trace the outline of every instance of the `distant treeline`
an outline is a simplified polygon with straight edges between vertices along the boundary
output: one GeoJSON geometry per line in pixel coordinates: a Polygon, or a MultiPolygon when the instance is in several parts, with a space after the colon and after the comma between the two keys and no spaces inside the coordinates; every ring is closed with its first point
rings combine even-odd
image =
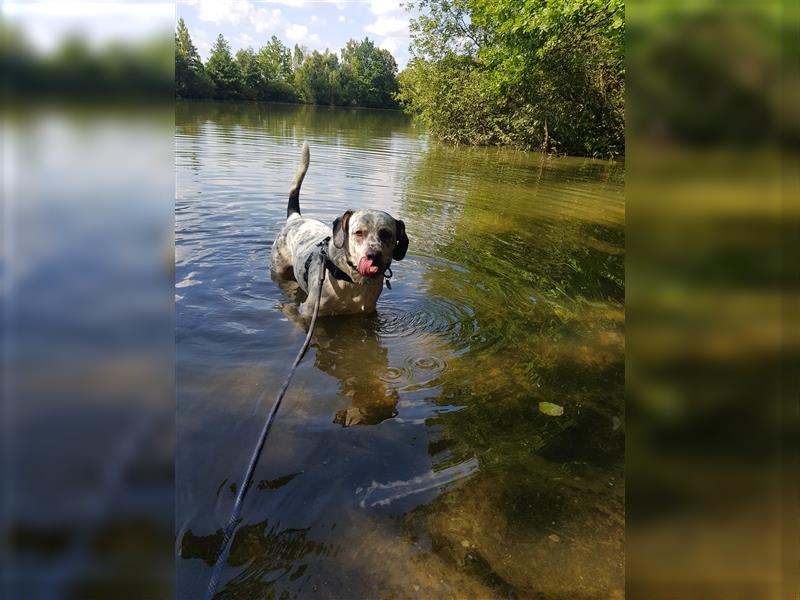
{"type": "Polygon", "coordinates": [[[362,41],[350,40],[341,51],[341,59],[335,53],[310,51],[297,45],[291,51],[275,35],[257,51],[250,48],[239,50],[234,56],[226,39],[220,33],[205,64],[201,59],[183,19],[179,19],[175,35],[175,93],[178,98],[259,100],[347,106],[394,108],[398,106],[394,96],[398,90],[396,61],[389,51],[379,48],[367,38],[362,41]]]}

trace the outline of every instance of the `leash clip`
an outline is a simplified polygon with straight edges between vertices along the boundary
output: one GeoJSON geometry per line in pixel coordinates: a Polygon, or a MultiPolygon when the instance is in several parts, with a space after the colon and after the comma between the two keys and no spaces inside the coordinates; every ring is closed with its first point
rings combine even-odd
{"type": "Polygon", "coordinates": [[[393,276],[393,273],[390,267],[387,266],[387,267],[384,272],[383,275],[385,279],[385,284],[387,288],[387,289],[391,290],[392,288],[390,281],[390,280],[393,276]],[[388,275],[385,273],[388,271],[388,275]]]}

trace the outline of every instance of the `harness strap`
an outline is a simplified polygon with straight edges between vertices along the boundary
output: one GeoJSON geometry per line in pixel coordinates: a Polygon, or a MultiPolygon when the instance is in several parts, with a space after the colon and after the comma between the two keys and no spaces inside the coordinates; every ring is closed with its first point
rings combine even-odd
{"type": "Polygon", "coordinates": [[[354,283],[353,279],[345,272],[333,263],[327,255],[325,255],[325,266],[327,270],[331,272],[332,276],[336,279],[346,281],[350,283],[354,283]]]}
{"type": "MultiPolygon", "coordinates": [[[[353,279],[345,272],[336,265],[329,257],[327,253],[327,246],[331,238],[328,236],[315,245],[320,248],[319,254],[322,254],[324,267],[336,279],[346,281],[350,283],[354,283],[353,279]]],[[[304,265],[303,280],[308,286],[308,278],[309,268],[315,254],[312,251],[307,258],[304,265]]]]}

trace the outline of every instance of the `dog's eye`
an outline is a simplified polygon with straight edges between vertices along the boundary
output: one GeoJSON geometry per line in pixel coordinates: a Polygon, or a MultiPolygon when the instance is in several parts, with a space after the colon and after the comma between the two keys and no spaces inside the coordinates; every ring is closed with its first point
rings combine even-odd
{"type": "Polygon", "coordinates": [[[363,237],[364,233],[362,230],[359,230],[354,232],[354,235],[358,237],[363,237]]]}
{"type": "Polygon", "coordinates": [[[391,240],[392,235],[390,231],[384,229],[379,231],[379,236],[381,240],[387,242],[391,240]]]}

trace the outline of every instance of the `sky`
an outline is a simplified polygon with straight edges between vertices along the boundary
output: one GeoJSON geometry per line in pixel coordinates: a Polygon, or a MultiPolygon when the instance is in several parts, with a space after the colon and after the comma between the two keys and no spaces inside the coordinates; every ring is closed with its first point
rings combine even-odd
{"type": "Polygon", "coordinates": [[[257,50],[274,35],[291,48],[297,43],[311,50],[329,50],[337,52],[352,38],[360,40],[367,37],[393,54],[401,71],[408,62],[409,31],[408,27],[409,15],[400,5],[400,1],[378,0],[178,0],[177,16],[184,19],[194,43],[205,62],[218,33],[222,33],[228,41],[233,51],[250,46],[257,50]]]}
{"type": "Polygon", "coordinates": [[[204,61],[208,58],[211,47],[219,32],[225,36],[233,51],[250,46],[257,50],[274,35],[291,48],[297,43],[309,49],[339,51],[351,37],[360,40],[367,37],[393,54],[401,71],[409,60],[409,15],[396,0],[181,0],[176,2],[156,0],[0,0],[0,9],[4,18],[19,25],[34,48],[45,52],[53,50],[67,34],[78,34],[93,46],[101,46],[113,40],[140,40],[166,34],[171,35],[178,17],[183,18],[204,61]]]}

